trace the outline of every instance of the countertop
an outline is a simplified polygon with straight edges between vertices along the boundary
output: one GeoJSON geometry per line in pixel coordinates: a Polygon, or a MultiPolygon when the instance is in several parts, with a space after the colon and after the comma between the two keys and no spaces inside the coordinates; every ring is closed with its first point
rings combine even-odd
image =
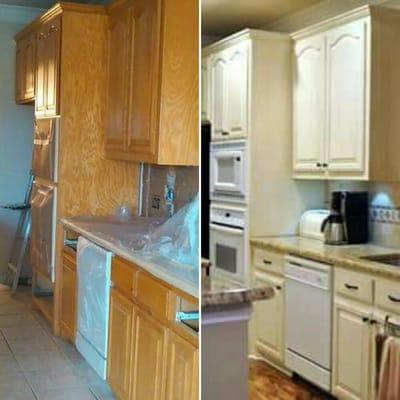
{"type": "Polygon", "coordinates": [[[61,222],[67,230],[73,231],[85,237],[89,240],[123,258],[134,263],[156,277],[194,297],[199,298],[199,272],[198,268],[188,265],[176,263],[168,259],[157,255],[141,254],[139,249],[143,246],[142,239],[152,230],[155,225],[159,225],[163,221],[159,219],[143,217],[134,217],[125,221],[110,217],[75,217],[68,219],[62,219],[61,222]]]}
{"type": "Polygon", "coordinates": [[[215,306],[226,306],[247,303],[255,301],[268,299],[274,296],[274,289],[271,287],[234,283],[212,273],[211,276],[202,278],[202,309],[215,306]]]}
{"type": "Polygon", "coordinates": [[[400,249],[384,247],[372,244],[354,245],[327,245],[320,241],[296,236],[287,236],[285,237],[253,237],[250,241],[252,245],[263,248],[302,257],[307,258],[326,263],[340,266],[344,268],[356,270],[363,272],[376,274],[384,277],[400,279],[400,267],[391,266],[372,261],[360,259],[360,257],[375,255],[400,253],[400,249]]]}

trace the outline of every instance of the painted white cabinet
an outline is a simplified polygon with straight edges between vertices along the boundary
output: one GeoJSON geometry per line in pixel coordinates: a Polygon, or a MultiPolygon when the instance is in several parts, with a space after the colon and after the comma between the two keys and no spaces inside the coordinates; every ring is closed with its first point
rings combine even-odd
{"type": "Polygon", "coordinates": [[[355,304],[349,305],[344,302],[335,300],[333,343],[333,364],[332,391],[334,395],[341,399],[356,400],[367,400],[369,395],[371,358],[371,336],[370,313],[368,309],[357,308],[355,304]]]}
{"type": "Polygon", "coordinates": [[[255,344],[257,351],[270,360],[279,363],[283,363],[284,359],[284,281],[283,277],[279,277],[257,271],[255,275],[257,282],[265,286],[273,286],[275,290],[275,294],[273,298],[263,301],[254,302],[255,332],[255,344]]]}
{"type": "Polygon", "coordinates": [[[247,74],[248,66],[248,43],[245,41],[231,46],[211,56],[210,63],[211,76],[210,93],[212,132],[212,140],[242,138],[247,136],[247,90],[248,78],[247,74]]]}
{"type": "Polygon", "coordinates": [[[315,172],[320,174],[324,158],[325,146],[324,124],[325,118],[325,35],[318,35],[313,37],[308,38],[298,41],[295,45],[294,100],[294,170],[301,172],[315,172]]]}

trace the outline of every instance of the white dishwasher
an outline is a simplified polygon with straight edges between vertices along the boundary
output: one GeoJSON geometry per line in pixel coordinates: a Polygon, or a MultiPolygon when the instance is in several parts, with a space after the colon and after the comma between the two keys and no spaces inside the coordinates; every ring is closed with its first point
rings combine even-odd
{"type": "Polygon", "coordinates": [[[325,390],[330,390],[331,365],[332,309],[332,288],[331,269],[330,265],[288,255],[285,259],[286,294],[286,363],[287,367],[325,390]]]}

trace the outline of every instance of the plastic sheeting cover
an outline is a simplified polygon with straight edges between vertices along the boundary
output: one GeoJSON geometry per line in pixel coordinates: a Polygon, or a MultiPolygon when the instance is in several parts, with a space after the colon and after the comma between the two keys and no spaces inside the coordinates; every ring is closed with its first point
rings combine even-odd
{"type": "Polygon", "coordinates": [[[145,257],[148,256],[152,258],[159,256],[180,264],[184,264],[198,268],[199,246],[199,196],[197,195],[194,200],[185,206],[161,225],[154,228],[147,238],[144,247],[137,252],[145,257]]]}

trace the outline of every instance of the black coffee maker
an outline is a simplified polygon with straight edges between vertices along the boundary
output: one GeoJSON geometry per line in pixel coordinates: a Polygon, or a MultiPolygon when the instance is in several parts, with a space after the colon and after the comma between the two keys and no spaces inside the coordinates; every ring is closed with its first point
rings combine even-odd
{"type": "Polygon", "coordinates": [[[368,220],[368,192],[333,191],[331,201],[331,213],[324,222],[321,228],[324,232],[325,236],[325,242],[328,244],[359,244],[366,243],[369,237],[368,220]]]}

